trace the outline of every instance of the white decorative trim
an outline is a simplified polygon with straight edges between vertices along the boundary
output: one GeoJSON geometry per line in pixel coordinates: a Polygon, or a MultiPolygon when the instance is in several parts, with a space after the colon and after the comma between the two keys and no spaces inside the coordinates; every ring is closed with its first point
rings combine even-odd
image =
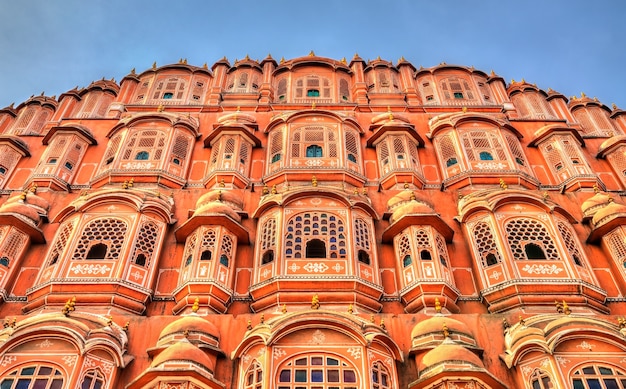
{"type": "Polygon", "coordinates": [[[554,274],[558,274],[564,270],[556,265],[545,265],[541,264],[541,265],[536,264],[530,265],[526,264],[522,269],[524,271],[530,274],[547,274],[551,275],[554,274]]]}

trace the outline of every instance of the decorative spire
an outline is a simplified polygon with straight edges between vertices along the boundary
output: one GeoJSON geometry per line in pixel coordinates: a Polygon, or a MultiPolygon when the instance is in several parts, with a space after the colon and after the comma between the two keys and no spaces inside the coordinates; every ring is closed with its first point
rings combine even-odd
{"type": "Polygon", "coordinates": [[[510,327],[510,325],[506,318],[503,318],[502,321],[503,327],[505,331],[509,329],[510,327]]]}
{"type": "Polygon", "coordinates": [[[193,313],[197,313],[200,307],[199,300],[199,299],[200,298],[196,297],[192,306],[192,311],[193,313]]]}
{"type": "Polygon", "coordinates": [[[614,103],[612,103],[612,108],[613,110],[617,110],[618,108],[616,104],[614,103]]]}
{"type": "Polygon", "coordinates": [[[571,313],[571,311],[567,303],[566,303],[564,299],[562,303],[563,309],[563,313],[566,315],[570,315],[571,313]]]}
{"type": "Polygon", "coordinates": [[[76,298],[74,297],[70,298],[72,299],[68,299],[68,300],[65,304],[64,308],[62,310],[63,315],[67,317],[68,317],[71,312],[75,311],[76,298]]]}
{"type": "Polygon", "coordinates": [[[271,194],[274,195],[278,193],[277,188],[278,187],[274,184],[271,189],[271,194]]]}
{"type": "Polygon", "coordinates": [[[449,336],[449,331],[447,326],[445,322],[444,322],[442,326],[442,327],[444,338],[448,338],[449,336]]]}
{"type": "Polygon", "coordinates": [[[156,70],[157,66],[157,62],[155,60],[152,65],[152,69],[155,70],[156,70]]]}
{"type": "Polygon", "coordinates": [[[247,330],[251,330],[253,329],[252,325],[251,320],[248,320],[247,325],[247,330]]]}
{"type": "Polygon", "coordinates": [[[265,318],[264,314],[261,314],[260,319],[260,324],[264,324],[265,322],[265,318]]]}
{"type": "Polygon", "coordinates": [[[315,54],[313,50],[311,50],[309,54],[310,57],[311,55],[311,57],[315,56],[315,54]]]}
{"type": "Polygon", "coordinates": [[[315,294],[312,299],[311,305],[311,309],[316,310],[318,310],[320,307],[319,299],[318,294],[315,294]]]}
{"type": "Polygon", "coordinates": [[[354,313],[354,309],[352,304],[351,303],[348,307],[347,313],[348,312],[349,314],[353,314],[354,313]]]}
{"type": "Polygon", "coordinates": [[[318,186],[318,182],[316,176],[314,176],[316,175],[312,176],[311,181],[313,187],[317,187],[318,186]]]}
{"type": "Polygon", "coordinates": [[[286,304],[283,304],[282,309],[281,307],[281,311],[283,314],[287,313],[287,308],[286,304]]]}
{"type": "Polygon", "coordinates": [[[442,309],[440,301],[436,296],[435,301],[435,309],[436,313],[441,313],[442,309]]]}
{"type": "Polygon", "coordinates": [[[502,190],[504,190],[508,189],[508,186],[502,178],[500,178],[499,183],[500,186],[502,190]]]}
{"type": "Polygon", "coordinates": [[[519,316],[519,323],[521,326],[525,326],[525,320],[520,314],[519,316]]]}

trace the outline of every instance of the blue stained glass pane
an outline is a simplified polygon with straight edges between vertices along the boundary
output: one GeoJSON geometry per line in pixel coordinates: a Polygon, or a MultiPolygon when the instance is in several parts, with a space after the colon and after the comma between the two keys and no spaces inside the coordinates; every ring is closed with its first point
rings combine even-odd
{"type": "Polygon", "coordinates": [[[30,379],[19,379],[15,388],[16,389],[28,389],[29,385],[30,385],[31,381],[30,379]]]}
{"type": "Polygon", "coordinates": [[[616,379],[611,378],[609,379],[603,379],[606,389],[620,389],[620,387],[616,379]]]}
{"type": "Polygon", "coordinates": [[[35,369],[35,367],[30,367],[22,369],[21,374],[22,375],[34,375],[35,369]]]}
{"type": "Polygon", "coordinates": [[[588,378],[587,380],[587,384],[589,388],[590,389],[603,389],[602,387],[599,379],[592,378],[588,378]]]}
{"type": "Polygon", "coordinates": [[[307,374],[306,370],[296,370],[295,373],[295,382],[307,382],[307,374]]]}
{"type": "Polygon", "coordinates": [[[311,382],[323,382],[323,371],[321,370],[312,370],[311,373],[311,382]]]}
{"type": "Polygon", "coordinates": [[[280,382],[291,382],[291,372],[292,371],[285,369],[281,371],[279,379],[280,382]]]}
{"type": "Polygon", "coordinates": [[[0,389],[11,389],[13,383],[13,379],[4,379],[0,385],[0,389]]]}

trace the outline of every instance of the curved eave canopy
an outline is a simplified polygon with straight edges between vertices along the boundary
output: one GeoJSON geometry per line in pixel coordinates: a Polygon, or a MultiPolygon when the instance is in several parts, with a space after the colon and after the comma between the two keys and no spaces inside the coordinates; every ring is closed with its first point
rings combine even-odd
{"type": "Polygon", "coordinates": [[[140,78],[144,76],[148,75],[152,73],[158,73],[162,71],[169,70],[183,70],[191,74],[199,73],[203,73],[209,76],[213,76],[211,72],[208,68],[200,67],[195,66],[184,63],[177,63],[173,64],[167,64],[159,67],[155,67],[147,70],[136,76],[140,78]]]}
{"type": "Polygon", "coordinates": [[[252,215],[252,218],[258,218],[267,210],[272,207],[285,205],[295,200],[312,196],[312,195],[329,197],[340,201],[348,207],[356,207],[361,209],[368,213],[375,221],[380,219],[374,208],[373,208],[368,199],[359,198],[358,196],[348,195],[345,192],[328,188],[316,187],[304,187],[292,189],[288,192],[272,195],[268,195],[262,198],[259,205],[252,215]]]}
{"type": "Polygon", "coordinates": [[[352,71],[348,65],[342,62],[329,58],[312,55],[295,58],[287,61],[281,62],[274,71],[274,76],[282,72],[292,70],[298,67],[307,66],[320,66],[327,67],[333,70],[341,70],[351,75],[352,71]]]}
{"type": "Polygon", "coordinates": [[[42,145],[48,145],[51,139],[58,133],[71,133],[79,135],[81,137],[91,145],[97,145],[97,142],[90,130],[86,127],[78,124],[67,124],[60,126],[56,126],[50,129],[47,133],[42,140],[42,145]]]}
{"type": "Polygon", "coordinates": [[[579,143],[583,147],[585,147],[585,143],[582,137],[579,132],[575,129],[570,127],[566,127],[557,125],[553,125],[549,126],[545,126],[541,128],[535,132],[534,137],[529,144],[530,147],[536,147],[543,141],[547,138],[553,135],[558,134],[568,134],[573,136],[579,143]]]}
{"type": "Polygon", "coordinates": [[[410,389],[431,387],[429,386],[437,381],[444,380],[448,377],[452,380],[456,381],[461,380],[474,379],[485,384],[489,389],[508,389],[508,387],[489,372],[483,368],[467,369],[450,368],[443,364],[438,368],[434,368],[438,372],[421,379],[420,379],[409,384],[410,389]]]}
{"type": "Polygon", "coordinates": [[[128,340],[126,332],[118,325],[114,323],[109,325],[109,319],[99,315],[75,313],[68,317],[60,313],[44,313],[29,317],[16,323],[15,328],[7,327],[0,331],[0,356],[24,340],[36,337],[48,337],[56,335],[74,344],[81,354],[88,352],[93,349],[102,349],[107,352],[118,367],[125,367],[133,358],[126,355],[128,340]]]}
{"type": "Polygon", "coordinates": [[[140,213],[148,213],[157,216],[163,221],[169,224],[177,222],[173,217],[173,199],[150,192],[131,189],[106,189],[91,193],[80,197],[65,207],[53,218],[53,222],[62,222],[72,215],[79,212],[85,212],[94,207],[105,204],[109,205],[122,204],[140,213]]]}
{"type": "Polygon", "coordinates": [[[407,134],[411,137],[417,142],[419,147],[424,147],[424,141],[415,129],[413,125],[399,122],[394,122],[393,121],[380,125],[373,125],[370,127],[370,131],[374,131],[374,133],[367,141],[367,147],[373,147],[378,141],[378,140],[386,134],[392,132],[399,132],[407,134]]]}
{"type": "Polygon", "coordinates": [[[32,242],[37,243],[46,243],[45,237],[41,229],[26,220],[18,215],[11,213],[0,213],[0,225],[8,225],[13,226],[23,232],[30,236],[32,242]]]}
{"type": "Polygon", "coordinates": [[[175,235],[177,242],[184,243],[187,237],[195,230],[199,227],[205,225],[218,225],[223,226],[236,235],[238,243],[245,244],[249,244],[249,235],[247,230],[239,223],[228,216],[223,214],[205,214],[192,217],[175,231],[175,235]]]}
{"type": "Polygon", "coordinates": [[[108,132],[106,136],[110,138],[119,130],[123,128],[130,127],[139,123],[150,120],[155,121],[160,121],[166,123],[170,126],[175,127],[186,127],[196,138],[201,135],[198,131],[199,125],[198,120],[189,116],[178,115],[165,112],[147,112],[145,113],[139,113],[123,119],[108,132]]]}
{"type": "Polygon", "coordinates": [[[620,135],[618,136],[614,136],[608,139],[602,143],[599,149],[596,158],[605,158],[609,154],[610,154],[620,146],[626,145],[626,135],[620,135]]]}
{"type": "Polygon", "coordinates": [[[383,231],[382,238],[382,243],[391,243],[396,235],[405,229],[413,225],[429,225],[436,229],[445,239],[449,244],[453,240],[454,230],[444,222],[439,215],[433,214],[410,214],[403,216],[383,231]]]}
{"type": "Polygon", "coordinates": [[[211,147],[212,142],[222,134],[231,132],[230,133],[234,132],[239,133],[247,139],[255,147],[260,147],[261,143],[260,139],[254,135],[255,130],[256,132],[257,126],[255,125],[253,126],[245,124],[237,123],[230,123],[226,124],[217,124],[214,128],[207,136],[204,140],[204,148],[211,147]]]}
{"type": "Polygon", "coordinates": [[[486,210],[494,213],[497,209],[506,204],[512,204],[529,203],[549,213],[557,212],[563,216],[571,223],[576,223],[577,221],[572,215],[559,205],[548,199],[539,198],[525,191],[508,189],[506,190],[500,190],[480,192],[467,196],[460,201],[458,206],[459,214],[456,218],[461,223],[466,222],[469,216],[481,210],[486,210]]]}
{"type": "Polygon", "coordinates": [[[46,107],[50,108],[55,112],[58,106],[58,101],[51,97],[40,95],[42,96],[35,96],[30,98],[26,101],[20,104],[15,110],[20,111],[23,107],[34,104],[35,105],[39,105],[42,107],[46,107]]]}
{"type": "Polygon", "coordinates": [[[462,65],[447,64],[443,61],[441,64],[428,68],[419,67],[421,68],[416,72],[416,77],[423,73],[427,73],[434,74],[441,71],[458,70],[462,71],[468,74],[477,74],[485,77],[486,78],[488,77],[487,73],[480,70],[462,65]]]}
{"type": "Polygon", "coordinates": [[[345,116],[337,112],[317,109],[306,109],[304,110],[300,110],[279,115],[272,119],[266,128],[265,133],[269,133],[275,126],[291,122],[300,117],[311,116],[324,116],[329,118],[329,119],[343,123],[349,123],[363,135],[363,131],[360,125],[353,117],[345,116]]]}
{"type": "Polygon", "coordinates": [[[165,369],[158,367],[150,367],[139,375],[139,376],[125,387],[125,389],[142,389],[148,387],[153,387],[149,384],[154,384],[160,381],[168,381],[173,380],[179,383],[186,380],[190,380],[195,383],[198,382],[202,383],[202,388],[213,389],[224,389],[226,385],[218,381],[210,374],[199,369],[165,369]]]}
{"type": "Polygon", "coordinates": [[[13,146],[21,155],[26,157],[30,157],[30,153],[27,144],[23,140],[16,136],[7,134],[0,134],[0,144],[4,143],[13,146]]]}
{"type": "Polygon", "coordinates": [[[455,129],[465,123],[473,123],[480,122],[487,123],[495,127],[504,128],[511,132],[520,139],[524,137],[522,134],[505,120],[484,114],[472,112],[465,112],[463,113],[456,113],[439,115],[429,121],[430,132],[426,134],[428,138],[433,138],[437,132],[450,127],[455,128],[455,129]]]}

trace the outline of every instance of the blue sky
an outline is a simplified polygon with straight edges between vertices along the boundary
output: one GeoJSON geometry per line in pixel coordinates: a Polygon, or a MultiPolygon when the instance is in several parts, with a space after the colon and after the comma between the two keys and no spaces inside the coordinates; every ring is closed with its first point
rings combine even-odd
{"type": "Polygon", "coordinates": [[[335,0],[300,1],[296,0],[207,1],[193,0],[162,1],[98,0],[0,0],[0,107],[22,102],[33,94],[58,95],[76,86],[82,87],[102,77],[119,80],[133,68],[140,72],[150,67],[155,60],[160,66],[186,57],[190,64],[200,66],[206,62],[210,66],[225,55],[232,62],[247,55],[261,60],[270,52],[275,59],[305,56],[313,49],[317,55],[338,59],[351,58],[356,52],[364,59],[379,57],[396,62],[402,55],[417,67],[428,67],[443,62],[472,66],[487,72],[493,70],[507,80],[524,78],[544,89],[551,88],[569,96],[583,92],[591,97],[596,96],[605,104],[615,103],[626,110],[626,1],[536,0],[463,1],[459,0],[420,1],[416,0],[335,0]]]}

